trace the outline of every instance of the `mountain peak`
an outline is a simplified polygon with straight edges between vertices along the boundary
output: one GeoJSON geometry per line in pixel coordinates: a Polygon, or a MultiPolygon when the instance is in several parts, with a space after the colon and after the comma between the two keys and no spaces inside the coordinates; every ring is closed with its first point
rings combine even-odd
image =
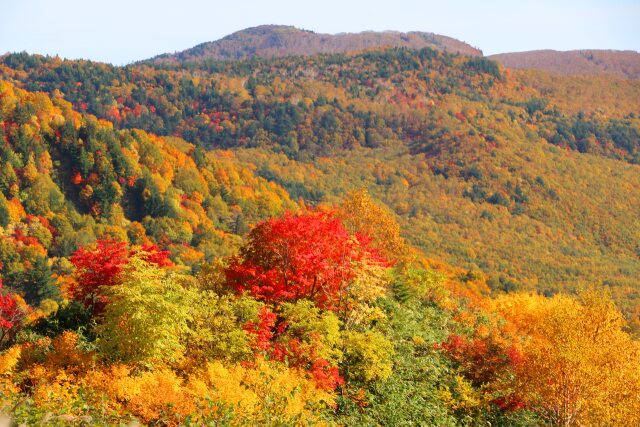
{"type": "Polygon", "coordinates": [[[172,54],[162,54],[150,60],[156,63],[176,63],[211,59],[220,60],[239,60],[254,57],[264,57],[268,58],[298,55],[309,55],[325,53],[343,53],[381,47],[404,47],[416,49],[427,48],[473,56],[481,56],[482,52],[466,43],[449,37],[427,32],[367,31],[356,33],[324,34],[285,25],[260,25],[235,32],[218,40],[200,44],[190,49],[172,54]]]}

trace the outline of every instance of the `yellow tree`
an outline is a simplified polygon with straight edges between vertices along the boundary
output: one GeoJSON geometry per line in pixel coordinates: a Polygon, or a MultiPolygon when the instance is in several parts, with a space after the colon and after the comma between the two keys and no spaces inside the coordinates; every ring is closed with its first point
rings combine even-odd
{"type": "Polygon", "coordinates": [[[552,424],[564,426],[593,425],[604,425],[635,426],[640,425],[640,346],[624,330],[625,323],[619,311],[608,296],[594,291],[588,291],[581,294],[579,298],[559,295],[549,299],[539,295],[513,294],[498,298],[495,303],[497,309],[517,330],[523,337],[524,361],[515,366],[517,388],[531,408],[543,414],[552,424]]]}
{"type": "Polygon", "coordinates": [[[339,208],[340,214],[346,226],[353,232],[361,232],[370,237],[377,248],[382,251],[384,255],[390,259],[397,259],[405,253],[405,243],[400,233],[400,227],[389,211],[375,202],[366,190],[354,191],[346,195],[339,208]]]}

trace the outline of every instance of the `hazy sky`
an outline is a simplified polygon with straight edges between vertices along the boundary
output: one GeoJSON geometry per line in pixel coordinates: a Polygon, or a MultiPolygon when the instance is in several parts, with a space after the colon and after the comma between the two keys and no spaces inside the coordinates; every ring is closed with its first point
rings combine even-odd
{"type": "Polygon", "coordinates": [[[548,48],[562,50],[587,48],[640,50],[640,0],[510,0],[442,0],[438,1],[422,0],[229,0],[224,2],[211,0],[0,0],[0,54],[9,51],[24,51],[73,58],[84,58],[121,64],[191,47],[202,42],[214,40],[241,29],[262,24],[284,24],[324,33],[351,32],[371,30],[429,31],[457,38],[482,49],[485,54],[548,48]]]}

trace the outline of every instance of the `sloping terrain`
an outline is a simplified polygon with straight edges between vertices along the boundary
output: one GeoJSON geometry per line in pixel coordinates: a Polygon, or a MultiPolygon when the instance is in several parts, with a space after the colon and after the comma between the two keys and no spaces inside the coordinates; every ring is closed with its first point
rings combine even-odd
{"type": "Polygon", "coordinates": [[[640,53],[635,51],[591,50],[559,51],[549,50],[532,51],[496,54],[488,57],[491,59],[497,61],[509,68],[518,69],[537,69],[564,75],[608,75],[631,79],[640,79],[640,53]]]}
{"type": "Polygon", "coordinates": [[[119,128],[140,128],[162,135],[175,135],[233,160],[236,164],[285,189],[293,199],[314,205],[339,198],[345,190],[366,187],[397,214],[405,235],[425,253],[488,274],[495,289],[574,290],[587,283],[609,285],[630,316],[638,301],[640,199],[633,189],[640,187],[640,125],[638,117],[638,81],[580,77],[553,78],[542,72],[504,70],[488,59],[423,50],[390,49],[351,55],[329,55],[203,64],[189,68],[140,65],[121,68],[103,64],[15,54],[4,59],[3,75],[26,88],[62,95],[80,109],[104,118],[119,128]],[[566,96],[579,91],[580,97],[566,96]]]}
{"type": "Polygon", "coordinates": [[[608,76],[564,76],[537,70],[511,70],[483,57],[397,47],[281,58],[132,65],[128,67],[23,54],[6,55],[0,59],[0,425],[304,426],[640,426],[640,192],[640,81],[608,76]]]}

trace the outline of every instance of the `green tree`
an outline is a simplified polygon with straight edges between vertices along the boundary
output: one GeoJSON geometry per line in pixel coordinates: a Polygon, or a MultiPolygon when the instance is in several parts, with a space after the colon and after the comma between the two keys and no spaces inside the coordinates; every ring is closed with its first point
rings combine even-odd
{"type": "Polygon", "coordinates": [[[123,274],[121,285],[102,288],[109,302],[106,307],[102,322],[97,326],[98,346],[107,359],[146,366],[176,361],[183,355],[185,348],[183,339],[189,331],[189,323],[192,319],[192,309],[195,304],[194,292],[179,285],[174,275],[144,260],[143,255],[139,253],[132,256],[123,274]]]}
{"type": "Polygon", "coordinates": [[[56,284],[52,276],[52,271],[46,257],[38,257],[31,268],[21,273],[19,279],[19,287],[22,291],[26,302],[33,306],[38,306],[45,299],[60,300],[60,289],[56,284]]]}

